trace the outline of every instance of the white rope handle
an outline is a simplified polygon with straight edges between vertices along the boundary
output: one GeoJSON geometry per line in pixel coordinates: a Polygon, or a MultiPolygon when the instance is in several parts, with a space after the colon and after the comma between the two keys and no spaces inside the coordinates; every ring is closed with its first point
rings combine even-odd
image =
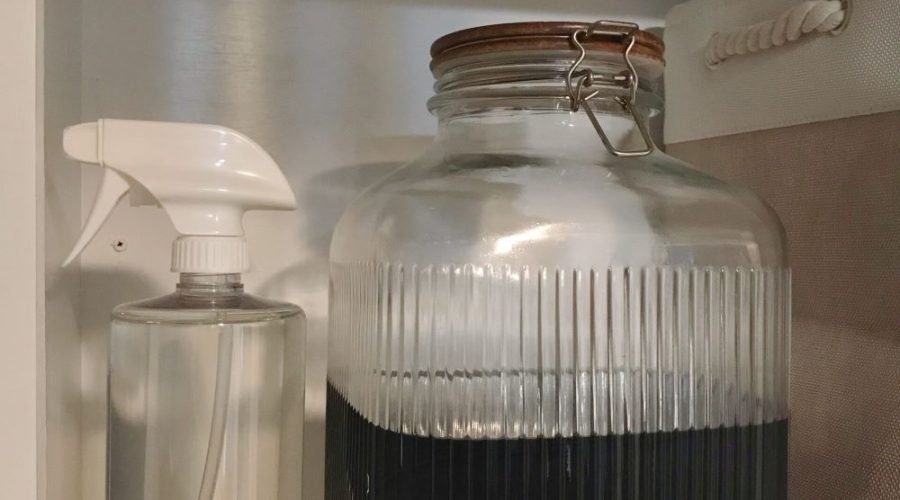
{"type": "Polygon", "coordinates": [[[801,36],[811,33],[832,32],[842,27],[847,16],[846,4],[838,0],[810,0],[802,3],[788,10],[776,18],[748,26],[741,27],[724,33],[717,32],[712,35],[707,43],[705,54],[707,66],[711,68],[734,56],[757,52],[798,40],[801,36]]]}

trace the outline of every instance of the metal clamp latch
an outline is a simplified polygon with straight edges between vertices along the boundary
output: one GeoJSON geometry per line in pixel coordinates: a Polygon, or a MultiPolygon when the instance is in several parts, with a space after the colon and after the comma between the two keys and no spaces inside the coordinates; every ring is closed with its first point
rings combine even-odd
{"type": "Polygon", "coordinates": [[[630,53],[636,42],[635,34],[639,29],[638,24],[614,21],[597,21],[587,29],[580,29],[571,34],[571,40],[580,52],[577,58],[568,71],[566,77],[566,85],[573,112],[584,109],[605,147],[616,157],[638,157],[648,155],[654,151],[655,147],[642,118],[634,106],[636,99],[639,80],[638,74],[630,58],[630,53]],[[613,99],[627,112],[632,116],[645,144],[644,149],[627,151],[617,149],[608,138],[588,101],[600,93],[599,89],[590,91],[595,81],[602,79],[595,76],[591,68],[579,68],[588,54],[582,41],[594,35],[621,36],[626,40],[623,56],[627,69],[614,77],[604,79],[611,83],[627,86],[628,96],[617,96],[613,99]],[[585,95],[586,90],[590,92],[585,95]]]}

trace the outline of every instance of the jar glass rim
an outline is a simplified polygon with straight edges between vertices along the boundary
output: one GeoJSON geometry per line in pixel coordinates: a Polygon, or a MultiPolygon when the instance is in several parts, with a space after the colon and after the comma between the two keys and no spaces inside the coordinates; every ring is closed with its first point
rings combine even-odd
{"type": "MultiPolygon", "coordinates": [[[[443,108],[448,106],[460,108],[508,107],[522,109],[561,109],[571,107],[566,84],[567,73],[577,59],[577,52],[570,50],[530,51],[491,53],[448,61],[444,67],[434,69],[437,77],[434,87],[435,94],[428,102],[429,109],[438,116],[444,116],[443,108]]],[[[608,83],[614,76],[624,74],[627,68],[622,54],[589,52],[581,66],[589,69],[598,78],[590,90],[598,90],[597,103],[601,112],[605,106],[601,102],[608,99],[611,103],[607,110],[615,112],[621,108],[611,100],[628,93],[628,85],[608,83]]],[[[636,106],[649,110],[650,116],[662,108],[662,97],[656,92],[664,68],[660,61],[633,55],[632,62],[639,77],[636,106]]]]}

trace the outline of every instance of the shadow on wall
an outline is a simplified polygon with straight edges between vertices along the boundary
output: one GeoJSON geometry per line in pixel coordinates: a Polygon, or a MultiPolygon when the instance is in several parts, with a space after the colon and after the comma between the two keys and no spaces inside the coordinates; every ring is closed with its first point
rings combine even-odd
{"type": "Polygon", "coordinates": [[[362,190],[400,166],[402,162],[377,162],[336,167],[306,179],[297,190],[298,215],[303,218],[300,237],[304,240],[306,252],[299,260],[261,284],[258,291],[262,296],[285,297],[290,290],[302,294],[297,299],[307,313],[308,322],[306,351],[307,355],[304,439],[304,496],[319,498],[323,496],[321,480],[325,473],[323,456],[325,429],[325,383],[327,360],[328,309],[327,305],[329,277],[328,251],[333,230],[345,208],[362,190]]]}
{"type": "MultiPolygon", "coordinates": [[[[316,340],[327,333],[327,296],[329,267],[328,262],[329,248],[333,230],[345,209],[362,190],[401,166],[402,162],[374,162],[332,168],[304,180],[296,190],[299,205],[296,214],[301,218],[299,235],[304,242],[304,255],[294,263],[288,266],[259,285],[258,294],[268,297],[295,297],[299,286],[301,294],[296,300],[303,306],[309,321],[309,335],[316,340]]],[[[311,345],[308,350],[315,352],[315,346],[311,345]]]]}
{"type": "MultiPolygon", "coordinates": [[[[297,190],[298,206],[297,213],[303,220],[301,236],[308,252],[303,258],[261,284],[258,291],[262,296],[281,297],[286,296],[288,290],[296,290],[296,283],[304,283],[306,287],[318,282],[327,291],[328,277],[328,253],[333,230],[345,209],[362,190],[401,166],[402,162],[378,162],[336,167],[306,179],[297,190]]],[[[320,308],[319,298],[309,297],[311,301],[303,301],[311,322],[328,310],[320,308]]]]}
{"type": "Polygon", "coordinates": [[[425,135],[375,137],[361,140],[357,146],[357,157],[366,158],[368,162],[310,170],[319,172],[308,177],[291,180],[298,202],[297,215],[300,219],[297,236],[304,242],[304,255],[281,272],[260,284],[259,291],[263,296],[278,297],[291,296],[290,292],[297,291],[297,283],[302,283],[304,292],[310,295],[298,299],[306,311],[311,324],[311,330],[315,332],[313,321],[324,320],[327,314],[328,256],[333,230],[347,206],[366,188],[420,155],[431,144],[433,137],[425,135]]]}

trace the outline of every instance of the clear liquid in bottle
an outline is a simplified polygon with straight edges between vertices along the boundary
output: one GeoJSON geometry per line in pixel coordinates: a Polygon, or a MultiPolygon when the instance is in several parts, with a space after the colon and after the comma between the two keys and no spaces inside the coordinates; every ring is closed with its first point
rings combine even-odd
{"type": "Polygon", "coordinates": [[[182,499],[277,500],[299,498],[301,471],[304,380],[304,318],[301,310],[294,305],[265,301],[243,293],[237,275],[220,276],[184,276],[176,294],[121,306],[114,310],[110,342],[109,388],[108,493],[109,500],[163,500],[182,499]]]}

